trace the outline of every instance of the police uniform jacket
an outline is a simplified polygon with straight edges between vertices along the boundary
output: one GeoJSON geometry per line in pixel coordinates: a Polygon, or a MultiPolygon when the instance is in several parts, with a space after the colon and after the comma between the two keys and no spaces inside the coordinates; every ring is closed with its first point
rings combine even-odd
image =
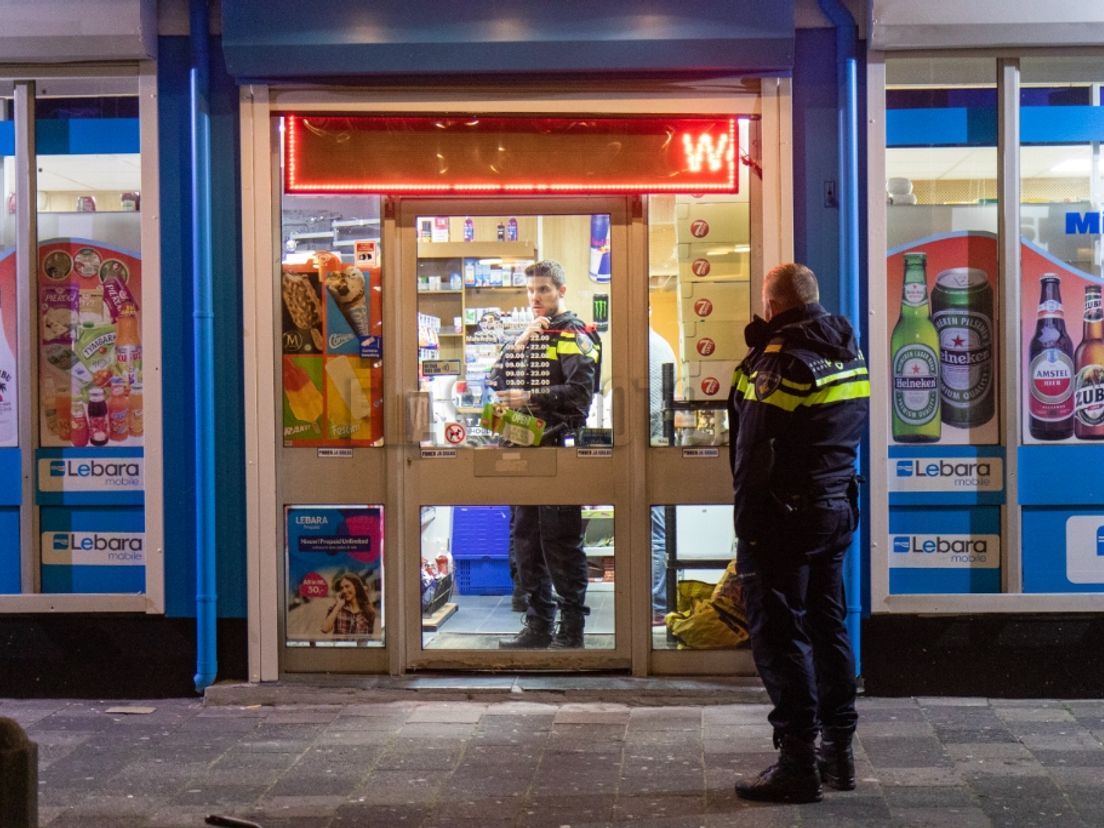
{"type": "Polygon", "coordinates": [[[798,513],[823,498],[854,492],[854,466],[857,448],[868,414],[869,382],[866,364],[847,318],[828,313],[818,302],[778,313],[769,323],[757,317],[744,331],[749,351],[735,371],[728,403],[730,428],[730,460],[733,477],[736,533],[742,540],[768,539],[780,519],[800,520],[798,513]]]}
{"type": "Polygon", "coordinates": [[[559,437],[564,431],[584,426],[596,386],[600,348],[584,322],[571,311],[563,311],[550,319],[548,328],[532,336],[520,352],[513,351],[513,340],[506,344],[501,356],[488,375],[488,383],[497,390],[514,388],[530,391],[529,412],[544,420],[546,432],[559,437]]]}

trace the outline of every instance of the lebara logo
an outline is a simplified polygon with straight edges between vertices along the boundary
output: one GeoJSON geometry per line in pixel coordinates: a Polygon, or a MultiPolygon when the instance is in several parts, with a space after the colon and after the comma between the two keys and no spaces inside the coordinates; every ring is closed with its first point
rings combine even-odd
{"type": "Polygon", "coordinates": [[[52,477],[64,477],[66,472],[64,460],[51,460],[49,466],[49,475],[52,477]]]}
{"type": "Polygon", "coordinates": [[[892,541],[892,552],[900,554],[908,554],[911,547],[910,538],[907,536],[895,536],[892,541]]]}
{"type": "Polygon", "coordinates": [[[70,534],[55,533],[53,539],[52,548],[57,551],[68,551],[70,548],[70,534]]]}
{"type": "Polygon", "coordinates": [[[898,460],[896,464],[896,472],[898,477],[911,477],[913,473],[912,460],[898,460]]]}

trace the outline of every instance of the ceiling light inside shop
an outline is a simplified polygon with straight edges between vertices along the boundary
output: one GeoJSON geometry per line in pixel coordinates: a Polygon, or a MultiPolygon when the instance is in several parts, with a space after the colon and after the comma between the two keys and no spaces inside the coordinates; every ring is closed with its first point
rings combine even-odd
{"type": "Polygon", "coordinates": [[[1055,175],[1071,176],[1078,175],[1087,175],[1091,173],[1092,169],[1092,160],[1088,157],[1071,157],[1061,161],[1050,168],[1050,172],[1055,175]]]}

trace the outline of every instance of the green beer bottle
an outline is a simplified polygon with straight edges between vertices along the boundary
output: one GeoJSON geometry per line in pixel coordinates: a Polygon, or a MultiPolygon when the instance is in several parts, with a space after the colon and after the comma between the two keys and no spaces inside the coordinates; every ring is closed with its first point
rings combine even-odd
{"type": "Polygon", "coordinates": [[[941,435],[941,398],[939,382],[940,358],[939,336],[930,317],[926,277],[926,254],[922,252],[904,253],[904,279],[900,315],[891,337],[892,415],[892,436],[895,441],[914,443],[937,442],[941,435]]]}

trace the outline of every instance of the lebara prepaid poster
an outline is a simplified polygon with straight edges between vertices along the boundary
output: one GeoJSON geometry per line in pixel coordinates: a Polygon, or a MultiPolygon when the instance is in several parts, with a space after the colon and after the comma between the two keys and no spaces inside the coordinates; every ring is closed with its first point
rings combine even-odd
{"type": "Polygon", "coordinates": [[[383,432],[381,346],[382,327],[380,273],[374,243],[358,242],[357,265],[345,265],[338,254],[319,252],[308,262],[282,264],[280,279],[282,315],[282,383],[283,439],[284,446],[336,447],[380,445],[383,432]],[[360,253],[367,243],[373,245],[367,256],[360,253]]]}
{"type": "Polygon", "coordinates": [[[14,248],[0,250],[0,448],[18,446],[17,355],[17,325],[15,273],[16,265],[14,248]]]}
{"type": "Polygon", "coordinates": [[[329,643],[353,644],[382,640],[382,572],[383,518],[380,506],[311,506],[286,507],[287,571],[286,637],[288,646],[307,646],[329,643]]]}
{"type": "Polygon", "coordinates": [[[997,284],[997,239],[992,233],[972,232],[929,237],[891,251],[887,259],[888,324],[891,331],[889,356],[891,437],[895,444],[992,445],[999,443],[997,355],[999,351],[999,296],[997,284]]]}

